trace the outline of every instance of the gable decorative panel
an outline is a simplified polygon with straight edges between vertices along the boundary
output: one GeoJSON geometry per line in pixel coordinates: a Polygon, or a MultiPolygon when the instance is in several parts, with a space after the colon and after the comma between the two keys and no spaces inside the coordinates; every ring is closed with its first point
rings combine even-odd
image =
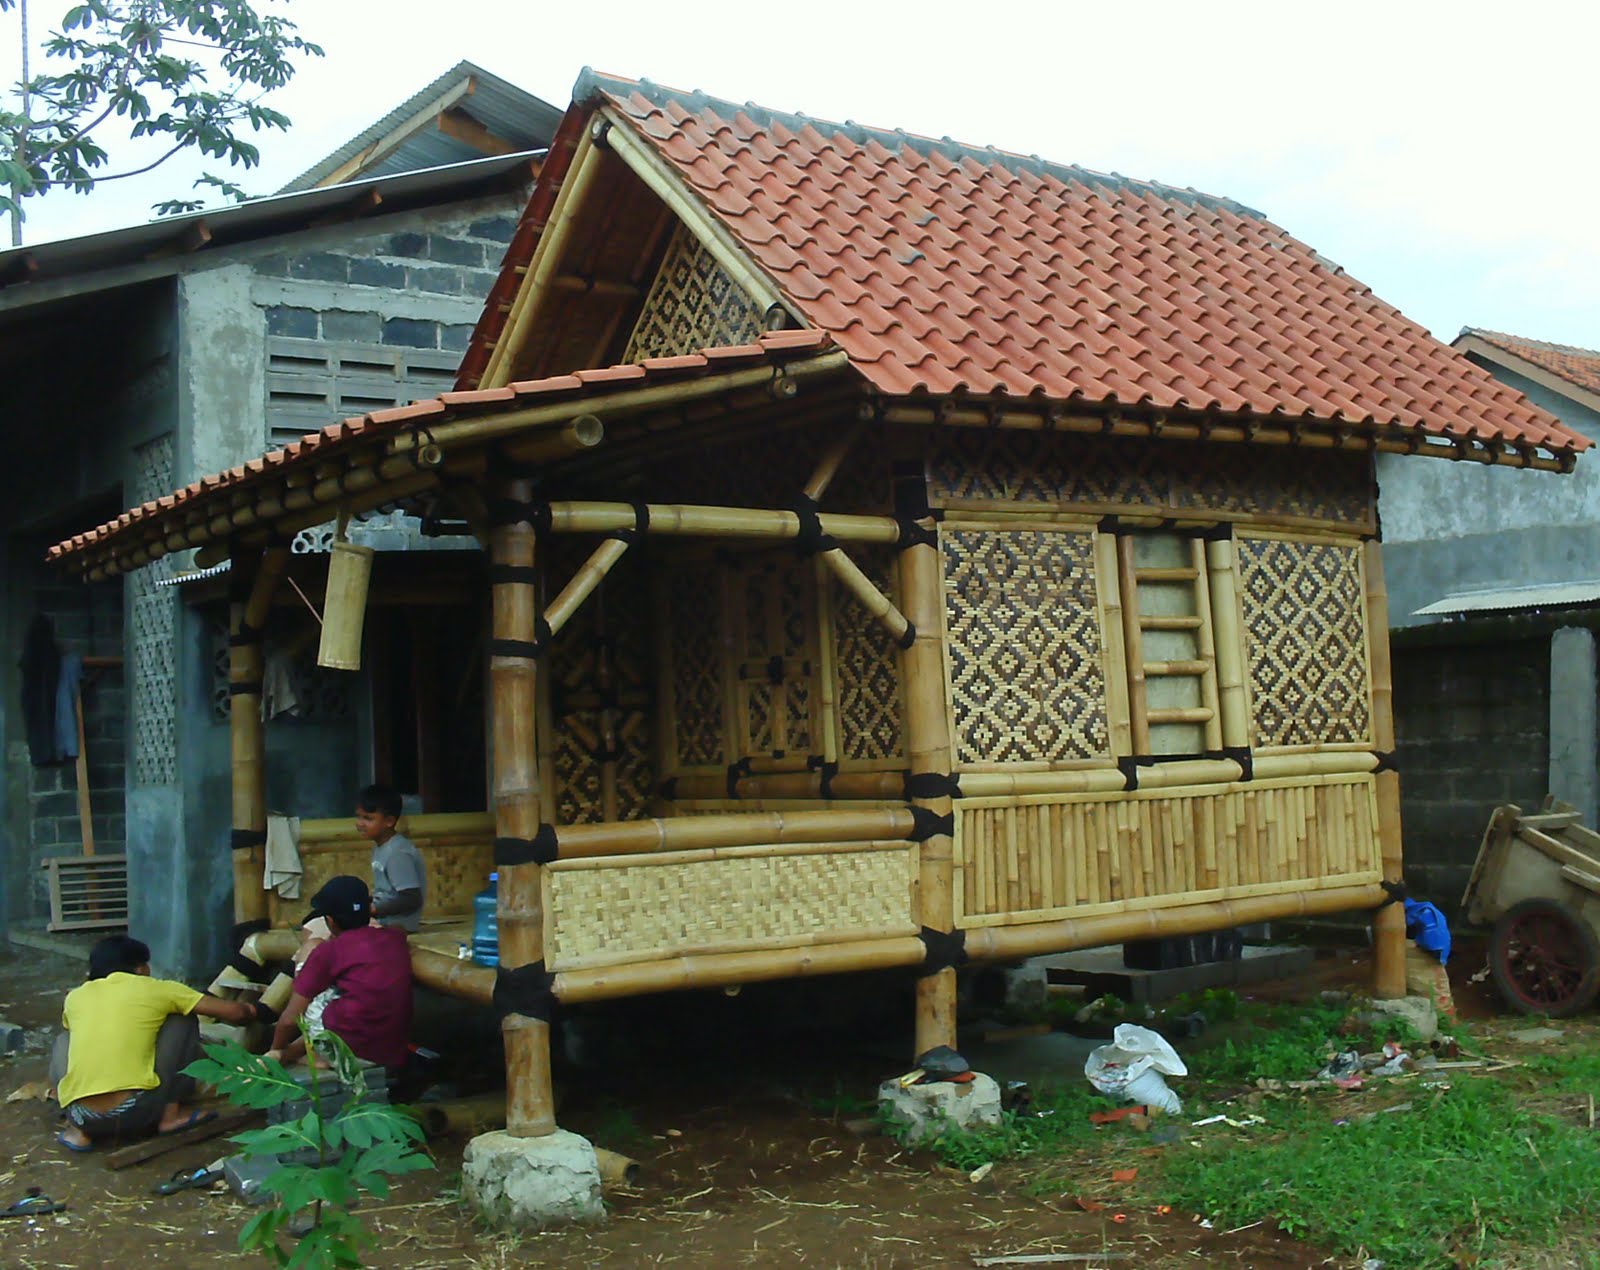
{"type": "Polygon", "coordinates": [[[762,314],[756,305],[699,240],[681,223],[675,232],[650,289],[622,360],[631,364],[648,358],[683,355],[707,347],[734,345],[750,342],[762,330],[762,314]]]}
{"type": "Polygon", "coordinates": [[[943,528],[939,536],[944,558],[947,640],[958,764],[1080,760],[1108,755],[1110,749],[1093,533],[1088,532],[943,528]]]}
{"type": "MultiPolygon", "coordinates": [[[[835,646],[834,669],[837,691],[841,761],[892,759],[902,754],[901,707],[897,649],[884,627],[836,580],[832,582],[832,609],[835,646]]],[[[889,551],[862,546],[852,550],[852,558],[880,590],[894,598],[892,557],[889,551]]]]}
{"type": "Polygon", "coordinates": [[[1267,748],[1318,744],[1369,744],[1372,739],[1361,546],[1240,535],[1237,541],[1242,615],[1247,655],[1254,747],[1267,748]]]}
{"type": "Polygon", "coordinates": [[[1236,444],[1199,444],[998,429],[937,428],[930,465],[930,498],[937,504],[1012,504],[1018,502],[1091,507],[1281,515],[1365,527],[1372,524],[1370,459],[1365,455],[1236,444]]]}
{"type": "MultiPolygon", "coordinates": [[[[132,629],[130,634],[132,738],[131,742],[132,784],[144,786],[173,784],[177,779],[175,648],[178,598],[174,589],[157,585],[170,571],[170,556],[128,576],[132,629]]],[[[175,441],[170,433],[135,447],[131,504],[136,506],[165,495],[175,488],[175,441]]]]}

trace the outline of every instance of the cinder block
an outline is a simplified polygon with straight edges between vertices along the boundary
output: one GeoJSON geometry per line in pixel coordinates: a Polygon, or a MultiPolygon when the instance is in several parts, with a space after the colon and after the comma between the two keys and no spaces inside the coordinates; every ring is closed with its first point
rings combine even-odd
{"type": "Polygon", "coordinates": [[[265,1205],[273,1197],[261,1189],[263,1181],[283,1165],[278,1156],[247,1157],[236,1155],[227,1158],[224,1162],[224,1177],[230,1188],[244,1202],[254,1205],[265,1205]]]}

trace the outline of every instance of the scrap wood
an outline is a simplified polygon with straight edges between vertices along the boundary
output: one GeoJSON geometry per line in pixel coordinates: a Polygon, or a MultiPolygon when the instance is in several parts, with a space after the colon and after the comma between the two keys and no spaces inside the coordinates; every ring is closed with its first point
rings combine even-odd
{"type": "Polygon", "coordinates": [[[229,1110],[221,1113],[215,1118],[179,1132],[157,1135],[107,1153],[104,1158],[107,1169],[118,1170],[151,1159],[186,1145],[207,1140],[244,1127],[251,1122],[260,1118],[262,1113],[251,1110],[229,1110]]]}
{"type": "Polygon", "coordinates": [[[985,1257],[974,1255],[974,1265],[980,1267],[1008,1265],[1042,1265],[1093,1262],[1117,1259],[1126,1259],[1130,1254],[1118,1251],[1099,1251],[1028,1254],[1009,1254],[985,1257]]]}

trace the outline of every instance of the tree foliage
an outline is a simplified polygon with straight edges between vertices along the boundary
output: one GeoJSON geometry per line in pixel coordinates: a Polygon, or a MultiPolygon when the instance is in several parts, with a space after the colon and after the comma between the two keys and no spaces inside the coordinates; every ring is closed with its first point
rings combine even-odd
{"type": "MultiPolygon", "coordinates": [[[[300,36],[294,23],[251,0],[88,0],[70,7],[43,43],[47,70],[27,76],[0,107],[0,211],[19,215],[22,200],[58,187],[86,193],[102,182],[141,175],[188,148],[234,167],[251,168],[259,162],[259,150],[246,136],[268,129],[286,130],[290,120],[262,99],[292,79],[297,56],[322,56],[321,48],[300,36]],[[114,170],[107,127],[156,143],[155,156],[123,170],[114,170]]],[[[208,172],[194,185],[242,198],[236,184],[208,172]]],[[[161,213],[194,209],[198,201],[175,199],[156,206],[161,213]]],[[[0,13],[18,8],[19,0],[0,0],[0,13]]]]}

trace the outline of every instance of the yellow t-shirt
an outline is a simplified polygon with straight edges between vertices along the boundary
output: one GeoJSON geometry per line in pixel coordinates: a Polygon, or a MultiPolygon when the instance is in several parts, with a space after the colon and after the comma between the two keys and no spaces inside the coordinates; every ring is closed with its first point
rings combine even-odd
{"type": "Polygon", "coordinates": [[[155,1089],[160,1083],[154,1071],[155,1040],[168,1015],[189,1015],[203,994],[181,983],[135,974],[119,972],[85,983],[68,994],[64,1003],[63,1023],[70,1035],[67,1072],[59,1084],[58,1098],[62,1107],[82,1098],[114,1091],[155,1089]]]}

